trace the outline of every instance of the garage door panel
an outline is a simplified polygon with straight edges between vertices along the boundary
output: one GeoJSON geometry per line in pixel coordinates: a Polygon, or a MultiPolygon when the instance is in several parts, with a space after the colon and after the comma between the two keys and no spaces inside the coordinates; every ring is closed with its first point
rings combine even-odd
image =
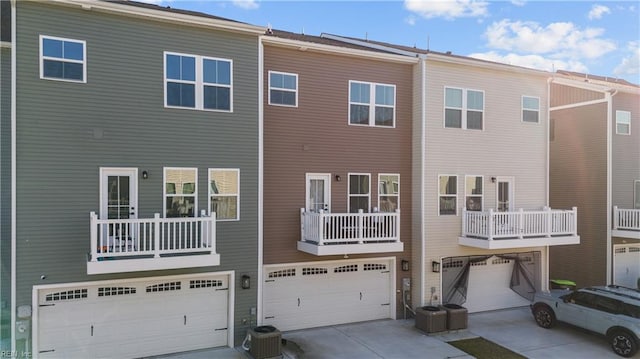
{"type": "Polygon", "coordinates": [[[513,269],[514,261],[500,258],[491,258],[486,261],[475,263],[471,267],[469,274],[467,300],[464,305],[470,312],[486,311],[521,306],[525,306],[530,304],[528,300],[522,297],[510,288],[510,282],[513,269]]]}
{"type": "Polygon", "coordinates": [[[640,278],[640,244],[632,244],[630,245],[623,245],[615,246],[614,251],[614,284],[627,287],[634,288],[638,287],[638,278],[640,278]]]}

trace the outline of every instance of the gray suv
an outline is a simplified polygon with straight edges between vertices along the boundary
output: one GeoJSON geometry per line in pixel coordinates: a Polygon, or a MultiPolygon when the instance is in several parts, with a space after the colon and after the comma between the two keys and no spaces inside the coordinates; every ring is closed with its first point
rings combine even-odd
{"type": "Polygon", "coordinates": [[[640,290],[616,286],[595,286],[572,291],[563,289],[546,292],[536,293],[530,308],[538,325],[544,328],[550,328],[560,321],[604,335],[609,341],[614,352],[622,357],[631,357],[637,352],[640,344],[640,290]]]}

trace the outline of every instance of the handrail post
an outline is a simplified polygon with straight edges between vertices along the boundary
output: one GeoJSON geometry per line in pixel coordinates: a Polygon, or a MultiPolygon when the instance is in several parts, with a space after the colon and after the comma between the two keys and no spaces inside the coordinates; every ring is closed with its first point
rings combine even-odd
{"type": "Polygon", "coordinates": [[[489,210],[488,221],[488,240],[493,240],[494,230],[494,213],[493,209],[490,208],[489,210]]]}
{"type": "Polygon", "coordinates": [[[463,237],[467,236],[468,232],[467,227],[467,211],[466,207],[463,207],[462,214],[462,235],[463,237]]]}
{"type": "Polygon", "coordinates": [[[216,246],[217,238],[217,232],[216,234],[217,226],[217,213],[215,212],[211,212],[210,219],[210,225],[209,229],[210,233],[209,238],[210,242],[211,254],[216,254],[217,252],[216,246]]]}
{"type": "Polygon", "coordinates": [[[518,212],[518,224],[519,238],[522,239],[523,239],[524,231],[524,209],[522,208],[520,208],[518,212]]]}
{"type": "Polygon", "coordinates": [[[91,261],[96,263],[97,259],[98,251],[97,252],[98,246],[98,239],[97,232],[98,234],[97,225],[97,217],[94,211],[90,212],[90,228],[91,250],[91,261]]]}
{"type": "Polygon", "coordinates": [[[613,208],[613,229],[616,230],[618,229],[619,217],[619,213],[618,208],[619,207],[615,206],[613,208]]]}
{"type": "Polygon", "coordinates": [[[358,243],[361,244],[363,243],[363,235],[364,213],[362,209],[359,209],[358,212],[358,229],[357,233],[358,239],[358,243]]]}
{"type": "Polygon", "coordinates": [[[400,221],[401,217],[400,216],[400,209],[396,209],[395,212],[396,212],[395,221],[395,226],[394,230],[396,241],[396,242],[400,242],[400,231],[401,233],[400,221]]]}
{"type": "Polygon", "coordinates": [[[319,214],[317,222],[316,221],[318,228],[318,245],[324,245],[325,237],[325,224],[327,221],[326,216],[324,212],[325,211],[321,209],[320,211],[319,209],[319,214]]]}
{"type": "Polygon", "coordinates": [[[305,241],[305,226],[304,222],[305,218],[305,208],[300,208],[300,241],[305,241]]]}
{"type": "Polygon", "coordinates": [[[544,211],[546,216],[546,227],[547,225],[546,232],[546,238],[550,238],[553,231],[553,213],[549,207],[544,207],[544,211]]]}
{"type": "Polygon", "coordinates": [[[572,207],[573,217],[573,224],[572,233],[573,235],[577,235],[577,207],[572,207]]]}
{"type": "Polygon", "coordinates": [[[155,212],[154,217],[154,257],[159,259],[160,255],[160,227],[161,229],[160,220],[160,214],[155,212]]]}

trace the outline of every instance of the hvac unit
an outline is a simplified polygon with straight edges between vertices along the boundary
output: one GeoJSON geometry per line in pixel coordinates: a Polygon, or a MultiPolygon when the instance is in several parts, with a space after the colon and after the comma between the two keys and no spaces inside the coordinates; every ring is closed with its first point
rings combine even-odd
{"type": "Polygon", "coordinates": [[[249,352],[254,359],[262,359],[276,357],[281,357],[281,332],[273,326],[266,326],[260,326],[250,329],[249,332],[251,343],[249,352]]]}

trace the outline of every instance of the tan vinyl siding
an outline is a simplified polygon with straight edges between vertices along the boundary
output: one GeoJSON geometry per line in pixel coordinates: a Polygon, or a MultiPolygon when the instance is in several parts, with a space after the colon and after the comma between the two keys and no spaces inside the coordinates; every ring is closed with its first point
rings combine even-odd
{"type": "Polygon", "coordinates": [[[621,92],[619,92],[613,98],[612,127],[612,205],[629,209],[633,208],[634,182],[640,179],[640,96],[621,92]],[[620,135],[616,134],[616,110],[627,111],[631,113],[631,135],[620,135]]]}
{"type": "Polygon", "coordinates": [[[554,94],[551,98],[551,107],[555,107],[577,103],[604,99],[604,94],[600,92],[587,90],[579,88],[566,86],[553,83],[551,85],[551,92],[554,94]]]}
{"type": "MultiPolygon", "coordinates": [[[[300,51],[265,45],[264,54],[265,107],[264,112],[264,264],[286,263],[342,259],[342,256],[315,256],[297,250],[296,244],[300,239],[300,208],[305,207],[305,173],[331,173],[331,213],[346,213],[348,201],[348,173],[371,173],[371,207],[377,206],[377,182],[379,173],[400,174],[401,240],[404,244],[404,253],[379,253],[367,255],[348,255],[352,258],[396,256],[398,278],[410,275],[399,270],[401,259],[409,258],[411,251],[411,210],[412,206],[411,145],[412,66],[338,56],[330,54],[300,51]],[[348,125],[349,93],[349,80],[396,85],[396,128],[354,126],[348,125]],[[268,71],[298,74],[298,108],[268,105],[268,71]],[[335,175],[341,175],[341,182],[335,181],[335,175]]],[[[397,305],[399,313],[403,307],[397,305]]]]}
{"type": "Polygon", "coordinates": [[[464,175],[484,175],[484,210],[496,209],[496,184],[492,183],[491,177],[510,176],[515,179],[514,188],[515,208],[540,209],[546,205],[547,151],[547,89],[546,78],[514,73],[429,61],[427,65],[426,121],[425,176],[423,189],[425,200],[423,231],[425,231],[425,263],[426,273],[424,296],[427,300],[431,297],[430,287],[439,287],[440,274],[431,272],[431,262],[452,256],[542,250],[535,248],[501,251],[487,251],[459,245],[458,238],[461,233],[461,216],[464,205],[464,175]],[[484,91],[483,130],[469,130],[444,127],[444,87],[452,87],[484,91]],[[438,175],[458,175],[458,189],[457,215],[439,215],[438,175]],[[521,103],[523,95],[540,97],[540,115],[538,123],[521,122],[521,103]]]}
{"type": "Polygon", "coordinates": [[[607,208],[607,137],[606,127],[607,105],[605,103],[551,112],[551,116],[555,135],[550,144],[551,155],[550,180],[550,203],[552,208],[569,208],[576,205],[578,209],[578,233],[581,237],[580,245],[550,247],[550,278],[569,279],[575,281],[578,286],[601,285],[606,283],[607,219],[609,212],[607,208]],[[583,270],[587,263],[590,270],[583,270]]]}

